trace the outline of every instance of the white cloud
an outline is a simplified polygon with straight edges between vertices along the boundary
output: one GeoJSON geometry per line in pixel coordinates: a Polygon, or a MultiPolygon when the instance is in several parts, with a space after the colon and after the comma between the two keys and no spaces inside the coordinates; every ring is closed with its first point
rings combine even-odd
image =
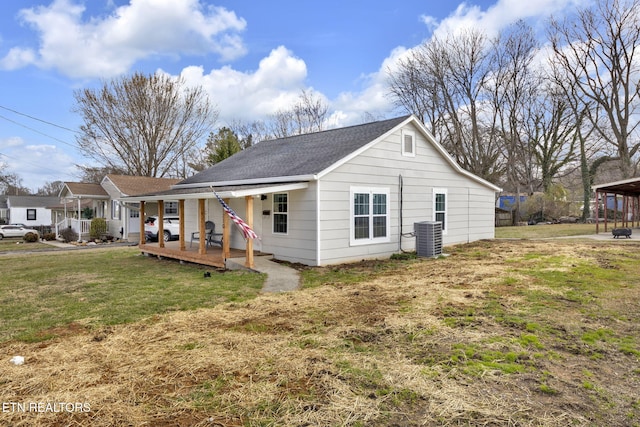
{"type": "Polygon", "coordinates": [[[436,34],[440,35],[452,32],[454,33],[462,29],[472,27],[479,28],[485,31],[490,35],[494,35],[507,26],[519,20],[541,19],[543,20],[555,13],[561,13],[576,6],[588,4],[591,0],[537,0],[533,1],[521,0],[500,0],[484,10],[479,6],[466,3],[461,3],[451,15],[441,21],[431,16],[426,15],[422,17],[422,21],[436,34]]]}
{"type": "Polygon", "coordinates": [[[18,137],[11,137],[0,140],[0,148],[4,149],[8,148],[19,147],[23,145],[24,145],[24,141],[22,138],[18,137]]]}
{"type": "Polygon", "coordinates": [[[212,100],[221,112],[220,121],[224,123],[236,119],[251,121],[258,119],[263,119],[281,109],[289,108],[298,98],[301,90],[305,88],[305,80],[307,76],[307,70],[305,62],[301,59],[297,58],[285,47],[281,46],[271,51],[269,55],[261,60],[256,71],[240,72],[227,66],[212,70],[206,75],[203,66],[192,66],[184,68],[181,75],[189,84],[202,86],[209,94],[212,100]]]}
{"type": "Polygon", "coordinates": [[[28,144],[20,137],[12,137],[0,141],[3,156],[0,156],[0,161],[5,163],[8,172],[17,174],[22,180],[22,184],[34,191],[43,186],[45,182],[60,180],[72,180],[77,173],[76,160],[59,147],[49,144],[28,144]]]}
{"type": "Polygon", "coordinates": [[[37,53],[31,48],[15,47],[0,61],[0,66],[6,69],[14,69],[29,64],[48,69],[55,69],[65,75],[76,78],[89,77],[112,77],[127,72],[136,61],[155,56],[173,56],[186,54],[201,55],[212,53],[217,55],[223,60],[230,60],[245,54],[246,50],[239,34],[245,29],[247,23],[232,12],[220,7],[203,7],[198,0],[131,0],[129,5],[118,7],[111,15],[83,20],[84,6],[69,0],[54,0],[50,5],[20,10],[20,16],[23,22],[39,32],[39,45],[37,53]]]}

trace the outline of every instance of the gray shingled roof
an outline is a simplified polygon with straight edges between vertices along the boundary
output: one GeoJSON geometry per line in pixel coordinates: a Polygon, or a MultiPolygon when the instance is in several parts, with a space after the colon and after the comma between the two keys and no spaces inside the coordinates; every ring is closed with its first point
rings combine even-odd
{"type": "Polygon", "coordinates": [[[8,196],[8,204],[13,208],[44,208],[59,203],[59,199],[57,197],[47,196],[8,196]]]}
{"type": "Polygon", "coordinates": [[[389,131],[411,116],[403,116],[397,118],[354,126],[272,140],[264,141],[246,149],[179,183],[178,185],[238,181],[280,177],[292,177],[317,174],[389,131]]]}

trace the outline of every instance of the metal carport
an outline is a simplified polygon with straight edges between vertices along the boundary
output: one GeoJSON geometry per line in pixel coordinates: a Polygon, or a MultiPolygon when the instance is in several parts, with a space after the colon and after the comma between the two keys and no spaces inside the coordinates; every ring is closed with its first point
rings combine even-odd
{"type": "Polygon", "coordinates": [[[609,196],[613,196],[615,202],[613,204],[614,216],[613,220],[614,224],[614,228],[618,228],[618,211],[622,212],[621,227],[627,227],[640,226],[640,178],[631,178],[631,179],[601,184],[593,186],[595,193],[595,209],[596,233],[598,233],[600,220],[599,215],[600,204],[603,203],[604,221],[605,233],[607,230],[608,221],[607,214],[607,203],[609,196]],[[621,209],[617,209],[620,204],[621,209]]]}

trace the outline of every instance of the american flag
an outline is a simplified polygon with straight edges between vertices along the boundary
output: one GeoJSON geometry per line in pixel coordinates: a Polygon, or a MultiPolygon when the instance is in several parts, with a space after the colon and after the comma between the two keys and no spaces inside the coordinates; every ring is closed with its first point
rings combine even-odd
{"type": "Polygon", "coordinates": [[[214,190],[213,192],[222,206],[224,210],[238,227],[242,233],[245,239],[251,238],[252,239],[259,239],[258,235],[255,232],[248,224],[234,212],[214,190]]]}

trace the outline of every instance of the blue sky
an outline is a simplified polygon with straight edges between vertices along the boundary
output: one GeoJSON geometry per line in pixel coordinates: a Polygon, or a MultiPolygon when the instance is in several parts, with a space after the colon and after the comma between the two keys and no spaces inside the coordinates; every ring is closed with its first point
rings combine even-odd
{"type": "Polygon", "coordinates": [[[386,73],[402,55],[436,33],[471,26],[478,26],[493,33],[521,18],[534,25],[542,25],[551,14],[561,15],[590,0],[470,0],[464,3],[429,0],[382,1],[358,0],[327,0],[323,2],[233,0],[22,0],[0,3],[0,161],[22,178],[24,185],[34,190],[50,181],[78,181],[77,164],[90,164],[75,147],[75,133],[82,119],[73,110],[73,91],[87,87],[96,87],[101,81],[138,71],[151,73],[159,70],[203,86],[220,112],[219,126],[234,120],[253,121],[291,105],[303,89],[323,98],[330,107],[333,125],[343,126],[361,122],[363,115],[393,116],[385,85],[386,73]]]}

